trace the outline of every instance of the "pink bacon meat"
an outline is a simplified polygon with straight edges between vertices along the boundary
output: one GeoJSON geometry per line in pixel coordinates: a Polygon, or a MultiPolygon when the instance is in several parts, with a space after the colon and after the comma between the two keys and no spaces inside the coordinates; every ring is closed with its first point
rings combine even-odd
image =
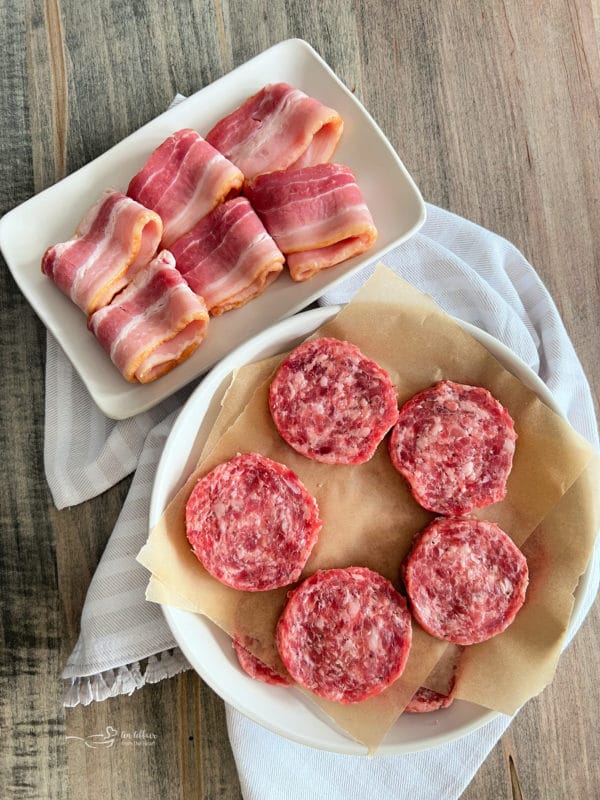
{"type": "Polygon", "coordinates": [[[213,127],[205,139],[241,169],[247,179],[263,173],[293,167],[298,168],[328,161],[333,154],[343,130],[343,120],[337,112],[299,90],[285,83],[277,83],[265,87],[213,127]]]}
{"type": "Polygon", "coordinates": [[[288,600],[276,627],[276,643],[283,662],[291,677],[299,684],[325,699],[346,704],[362,701],[381,692],[395,681],[403,671],[407,661],[412,641],[411,616],[404,599],[384,576],[362,567],[351,567],[317,572],[288,594],[288,600]]]}
{"type": "Polygon", "coordinates": [[[244,177],[239,169],[227,159],[195,131],[190,129],[183,129],[174,133],[152,153],[142,169],[132,179],[128,188],[128,195],[159,214],[165,226],[161,245],[166,248],[192,228],[198,221],[209,213],[221,202],[240,193],[244,177]]]}
{"type": "Polygon", "coordinates": [[[140,268],[144,267],[155,255],[162,235],[163,227],[160,217],[134,200],[116,191],[107,190],[85,216],[71,239],[48,248],[42,258],[42,272],[53,280],[57,287],[88,315],[107,304],[132,278],[140,268]]]}
{"type": "Polygon", "coordinates": [[[204,300],[194,294],[175,267],[175,261],[170,251],[162,251],[111,303],[93,314],[88,321],[88,326],[126,379],[131,382],[147,383],[163,375],[190,355],[205,338],[209,317],[204,300]]]}
{"type": "Polygon", "coordinates": [[[268,231],[286,257],[291,277],[296,281],[307,280],[322,270],[368,250],[376,242],[377,232],[373,220],[351,169],[344,165],[332,164],[321,164],[301,169],[275,172],[260,176],[246,185],[245,192],[268,231]]]}
{"type": "Polygon", "coordinates": [[[432,636],[459,645],[469,645],[485,641],[502,632],[512,623],[524,602],[528,583],[528,567],[525,557],[506,533],[493,523],[466,517],[440,518],[435,520],[418,535],[402,567],[402,575],[413,614],[421,626],[432,636]]]}
{"type": "Polygon", "coordinates": [[[244,304],[260,294],[279,275],[283,268],[284,257],[245,198],[239,197],[223,203],[172,245],[171,250],[176,260],[178,268],[194,292],[203,297],[211,314],[215,316],[244,304]]]}

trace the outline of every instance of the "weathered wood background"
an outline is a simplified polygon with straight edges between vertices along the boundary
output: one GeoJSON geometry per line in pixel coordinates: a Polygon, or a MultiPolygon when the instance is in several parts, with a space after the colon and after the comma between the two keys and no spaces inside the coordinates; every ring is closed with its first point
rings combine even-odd
{"type": "MultiPolygon", "coordinates": [[[[429,200],[492,229],[513,241],[533,262],[552,293],[596,392],[599,387],[600,288],[597,264],[600,239],[599,64],[593,9],[588,0],[438,2],[434,0],[222,0],[177,2],[101,0],[0,0],[0,213],[6,211],[98,155],[167,107],[175,92],[192,93],[275,42],[295,35],[308,40],[371,111],[429,200]]],[[[222,702],[191,673],[144,689],[132,696],[69,711],[62,709],[60,672],[78,634],[79,617],[88,584],[128,489],[128,480],[94,501],[63,512],[54,511],[43,476],[43,433],[45,330],[1,265],[0,313],[3,386],[0,395],[2,447],[0,577],[4,647],[1,665],[1,797],[72,800],[123,798],[239,798],[240,792],[226,732],[222,702]],[[157,734],[156,747],[86,750],[64,736],[96,734],[109,726],[157,734]]],[[[464,794],[465,800],[524,798],[591,798],[600,796],[600,683],[600,612],[597,604],[571,648],[564,654],[554,684],[525,707],[464,794]]]]}

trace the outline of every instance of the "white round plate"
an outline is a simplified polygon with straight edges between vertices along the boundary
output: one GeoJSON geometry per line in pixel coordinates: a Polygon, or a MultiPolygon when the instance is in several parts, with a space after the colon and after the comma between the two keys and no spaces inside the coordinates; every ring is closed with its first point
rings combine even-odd
{"type": "MultiPolygon", "coordinates": [[[[183,653],[197,672],[222,698],[248,717],[272,731],[302,744],[342,754],[367,754],[367,749],[342,731],[312,703],[297,690],[270,686],[250,678],[239,667],[229,636],[204,617],[171,607],[163,606],[164,615],[183,653]]],[[[336,306],[310,310],[287,319],[262,332],[232,352],[213,369],[195,390],[182,410],[165,445],[157,470],[150,506],[150,527],[156,524],[165,508],[197,463],[202,447],[219,411],[221,399],[229,383],[231,371],[244,365],[290,349],[341,310],[336,306]]],[[[459,738],[489,722],[497,716],[496,712],[462,701],[457,701],[443,711],[419,715],[402,715],[388,733],[378,751],[378,755],[401,754],[430,748],[459,738]]],[[[548,389],[536,374],[503,344],[478,328],[456,320],[481,343],[512,373],[530,388],[555,412],[560,412],[548,389]]],[[[586,572],[579,584],[573,618],[585,593],[586,572]]]]}

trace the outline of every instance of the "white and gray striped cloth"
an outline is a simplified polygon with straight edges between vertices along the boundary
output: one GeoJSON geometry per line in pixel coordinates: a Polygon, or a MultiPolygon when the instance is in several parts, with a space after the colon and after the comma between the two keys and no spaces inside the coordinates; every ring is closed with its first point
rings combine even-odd
{"type": "MultiPolygon", "coordinates": [[[[158,607],[143,599],[148,573],[134,559],[147,537],[148,504],[156,463],[179,407],[189,393],[189,389],[131,420],[115,422],[102,417],[61,350],[48,334],[45,463],[49,486],[58,509],[79,503],[99,494],[135,470],[131,489],[90,586],[82,615],[80,638],[65,668],[65,705],[73,706],[132,692],[147,683],[170,677],[189,667],[179,651],[158,607]]],[[[509,242],[461,218],[429,205],[427,222],[420,232],[387,255],[383,261],[416,287],[432,295],[444,310],[487,331],[512,349],[544,380],[573,426],[598,449],[598,431],[589,386],[552,299],[531,266],[509,242]]],[[[227,707],[228,729],[245,799],[359,796],[364,799],[385,797],[451,800],[459,796],[511,720],[505,716],[456,742],[422,753],[369,759],[325,753],[297,745],[269,732],[227,707]]],[[[322,297],[322,304],[347,303],[372,270],[371,266],[322,297]]],[[[580,624],[596,596],[600,574],[600,552],[597,548],[592,567],[592,580],[576,626],[580,624]]]]}

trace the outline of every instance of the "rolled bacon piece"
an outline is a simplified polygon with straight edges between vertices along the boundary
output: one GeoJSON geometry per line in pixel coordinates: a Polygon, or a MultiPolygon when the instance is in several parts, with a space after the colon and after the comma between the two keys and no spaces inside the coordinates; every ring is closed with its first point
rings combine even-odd
{"type": "Polygon", "coordinates": [[[240,193],[244,177],[240,170],[195,131],[190,129],[183,129],[174,133],[151,154],[144,166],[130,182],[127,194],[142,204],[158,213],[162,219],[164,227],[162,247],[166,248],[188,231],[202,218],[212,211],[219,203],[240,193]]]}
{"type": "Polygon", "coordinates": [[[57,287],[88,315],[109,303],[115,295],[131,280],[133,276],[155,256],[163,231],[161,218],[134,200],[114,190],[107,190],[85,216],[70,240],[48,247],[42,259],[42,272],[53,280],[57,287]]]}
{"type": "Polygon", "coordinates": [[[351,169],[344,165],[320,164],[302,169],[273,172],[262,175],[247,183],[245,193],[268,231],[286,257],[291,276],[296,281],[307,280],[322,270],[363,252],[370,248],[377,239],[377,230],[351,169]]]}
{"type": "Polygon", "coordinates": [[[193,292],[175,267],[175,260],[169,251],[162,251],[111,303],[93,314],[88,321],[88,326],[126,379],[131,382],[149,383],[169,371],[193,352],[205,337],[209,316],[204,301],[193,292]]]}
{"type": "Polygon", "coordinates": [[[173,244],[171,250],[176,260],[177,268],[185,278],[192,290],[203,297],[211,314],[215,316],[244,304],[261,293],[283,270],[284,257],[245,197],[239,197],[221,204],[210,214],[195,225],[188,233],[173,244]]]}
{"type": "Polygon", "coordinates": [[[333,154],[343,130],[343,120],[337,112],[299,90],[285,83],[278,83],[266,86],[237,109],[217,123],[205,137],[210,143],[241,169],[247,179],[263,173],[290,167],[298,168],[328,161],[333,154]]]}

